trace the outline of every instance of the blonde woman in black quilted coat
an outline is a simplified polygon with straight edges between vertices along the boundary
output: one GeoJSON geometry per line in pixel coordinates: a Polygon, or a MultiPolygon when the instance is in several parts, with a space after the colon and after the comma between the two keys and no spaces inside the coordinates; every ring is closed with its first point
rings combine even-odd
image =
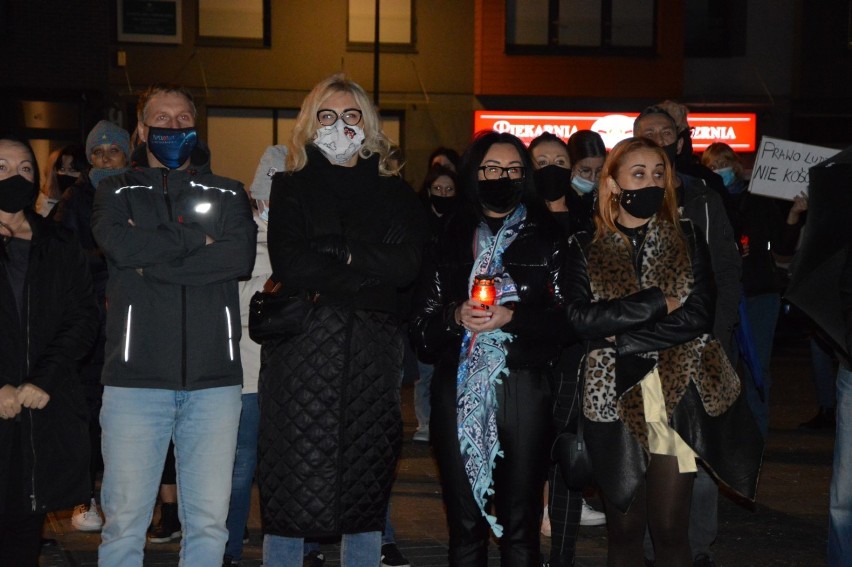
{"type": "Polygon", "coordinates": [[[342,536],[342,564],[352,567],[380,565],[381,533],[401,443],[402,428],[398,389],[402,368],[403,347],[397,321],[397,289],[411,283],[418,273],[422,248],[429,236],[425,215],[412,189],[399,176],[390,143],[380,129],[379,118],[362,88],[341,76],[332,76],[318,84],[304,101],[288,151],[286,172],[273,177],[269,221],[268,244],[274,276],[289,290],[309,291],[318,297],[303,334],[263,344],[259,385],[260,423],[258,476],[264,532],[264,564],[268,567],[301,565],[303,540],[342,536]]]}

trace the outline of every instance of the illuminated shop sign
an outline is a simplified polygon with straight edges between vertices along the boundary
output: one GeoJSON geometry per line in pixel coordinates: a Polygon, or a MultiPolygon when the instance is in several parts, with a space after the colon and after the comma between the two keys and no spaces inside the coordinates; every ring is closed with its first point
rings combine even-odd
{"type": "MultiPolygon", "coordinates": [[[[475,110],[474,131],[494,129],[492,130],[511,133],[527,143],[545,131],[565,139],[578,130],[590,130],[598,132],[602,137],[607,148],[611,149],[617,142],[632,135],[634,120],[639,113],[567,112],[524,112],[475,110]]],[[[701,151],[714,142],[723,142],[740,152],[754,152],[756,145],[756,115],[752,113],[690,113],[687,120],[692,130],[693,149],[701,151]]]]}

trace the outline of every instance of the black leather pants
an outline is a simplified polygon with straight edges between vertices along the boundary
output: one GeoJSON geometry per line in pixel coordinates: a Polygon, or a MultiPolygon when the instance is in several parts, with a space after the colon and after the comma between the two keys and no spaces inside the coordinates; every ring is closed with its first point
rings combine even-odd
{"type": "MultiPolygon", "coordinates": [[[[498,436],[504,456],[497,458],[493,474],[495,494],[491,498],[492,508],[504,530],[500,543],[501,565],[505,567],[541,567],[539,529],[543,505],[542,496],[548,465],[548,453],[552,441],[551,396],[546,373],[538,370],[511,370],[497,386],[498,412],[498,436]]],[[[485,567],[487,563],[487,548],[489,537],[489,526],[475,502],[470,484],[465,474],[457,436],[456,397],[456,368],[439,364],[432,382],[432,410],[430,432],[439,469],[449,528],[449,564],[454,567],[485,567]]]]}

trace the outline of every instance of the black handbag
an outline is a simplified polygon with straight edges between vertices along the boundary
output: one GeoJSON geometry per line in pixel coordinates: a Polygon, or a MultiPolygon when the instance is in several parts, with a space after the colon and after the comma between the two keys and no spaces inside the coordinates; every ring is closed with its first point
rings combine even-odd
{"type": "Polygon", "coordinates": [[[591,459],[585,441],[583,433],[585,418],[583,414],[582,400],[584,395],[585,367],[588,363],[588,347],[586,356],[583,362],[577,387],[579,401],[576,427],[576,431],[571,431],[571,424],[567,423],[554,441],[551,451],[551,458],[557,463],[563,479],[567,487],[572,490],[581,490],[594,483],[594,472],[591,459]]]}
{"type": "Polygon", "coordinates": [[[288,295],[282,293],[282,284],[269,279],[264,285],[264,289],[255,293],[250,301],[249,312],[249,335],[252,340],[260,344],[268,340],[289,338],[301,334],[306,330],[309,318],[313,309],[316,296],[302,291],[288,295]]]}

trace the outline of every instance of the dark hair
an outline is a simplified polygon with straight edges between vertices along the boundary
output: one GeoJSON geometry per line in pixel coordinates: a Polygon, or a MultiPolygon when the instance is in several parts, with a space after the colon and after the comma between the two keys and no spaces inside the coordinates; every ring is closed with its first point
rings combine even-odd
{"type": "Polygon", "coordinates": [[[607,153],[603,139],[598,133],[590,130],[578,130],[568,139],[567,146],[570,163],[573,165],[584,159],[592,157],[606,157],[607,153]]]}
{"type": "Polygon", "coordinates": [[[677,121],[663,108],[656,105],[645,107],[634,121],[633,128],[635,133],[637,131],[639,122],[648,116],[657,115],[663,116],[670,121],[675,133],[678,133],[677,121]]]}
{"type": "Polygon", "coordinates": [[[440,177],[445,176],[449,177],[456,186],[456,194],[459,195],[458,178],[456,172],[449,168],[441,166],[434,166],[429,169],[420,187],[419,192],[428,196],[431,185],[440,177]]]}
{"type": "Polygon", "coordinates": [[[159,94],[177,94],[185,97],[189,103],[193,114],[193,118],[197,118],[197,111],[192,93],[186,88],[177,84],[167,83],[156,83],[149,86],[145,91],[141,93],[137,105],[137,120],[144,123],[145,112],[150,99],[159,94]]]}
{"type": "Polygon", "coordinates": [[[437,157],[442,155],[448,158],[448,159],[458,171],[460,159],[459,153],[455,150],[451,148],[441,146],[435,149],[430,155],[428,159],[427,166],[431,168],[433,160],[437,157]]]}
{"type": "Polygon", "coordinates": [[[40,186],[40,169],[37,163],[35,152],[26,138],[12,133],[9,133],[4,135],[0,135],[0,139],[18,144],[24,147],[28,152],[32,158],[33,172],[33,182],[36,189],[33,196],[33,203],[35,202],[40,186]]]}
{"type": "Polygon", "coordinates": [[[477,133],[460,159],[459,179],[462,187],[462,193],[481,216],[482,206],[479,200],[477,191],[479,167],[488,151],[494,144],[508,144],[514,146],[518,152],[525,171],[525,176],[521,183],[523,187],[523,195],[522,200],[527,206],[544,207],[543,201],[536,194],[533,178],[533,172],[534,168],[529,153],[521,140],[512,134],[506,133],[501,133],[491,130],[485,130],[477,133]]]}
{"type": "Polygon", "coordinates": [[[49,156],[46,171],[46,178],[44,181],[44,187],[40,188],[42,193],[48,198],[52,198],[57,199],[61,197],[61,187],[57,177],[58,171],[63,165],[63,156],[70,156],[72,159],[72,167],[79,172],[81,177],[85,180],[89,179],[88,175],[91,165],[88,160],[85,152],[85,148],[80,144],[72,144],[53,151],[49,156]]]}
{"type": "MultiPolygon", "coordinates": [[[[531,141],[528,146],[527,151],[531,154],[535,147],[542,143],[549,142],[554,142],[559,144],[568,151],[568,146],[565,141],[561,138],[549,132],[544,132],[538,136],[531,141]]],[[[571,161],[573,162],[573,158],[571,161]]]]}
{"type": "Polygon", "coordinates": [[[72,144],[66,146],[61,149],[57,160],[53,163],[53,169],[58,170],[62,165],[62,156],[70,156],[72,159],[72,167],[76,170],[84,174],[91,166],[87,158],[84,146],[81,144],[72,144]]]}

